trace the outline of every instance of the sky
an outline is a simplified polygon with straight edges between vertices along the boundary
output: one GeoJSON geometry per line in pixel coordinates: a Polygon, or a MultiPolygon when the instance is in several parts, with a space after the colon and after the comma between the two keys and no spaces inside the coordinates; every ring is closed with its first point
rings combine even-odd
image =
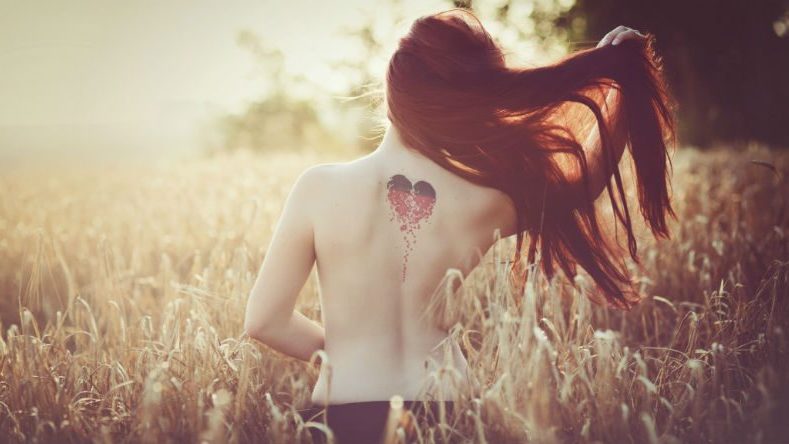
{"type": "MultiPolygon", "coordinates": [[[[286,70],[326,84],[328,90],[340,89],[343,79],[329,69],[326,61],[341,59],[356,49],[352,41],[338,32],[344,26],[352,25],[370,11],[383,25],[389,25],[382,2],[354,0],[323,2],[300,0],[276,1],[235,0],[231,2],[209,1],[97,1],[79,0],[60,2],[0,0],[0,137],[0,161],[19,159],[30,153],[98,151],[110,155],[122,150],[150,150],[178,152],[198,144],[199,129],[212,115],[243,110],[245,104],[261,95],[266,88],[252,55],[236,43],[240,30],[251,30],[265,42],[286,52],[286,70]]],[[[403,1],[405,13],[412,15],[443,9],[447,1],[403,1]]]]}

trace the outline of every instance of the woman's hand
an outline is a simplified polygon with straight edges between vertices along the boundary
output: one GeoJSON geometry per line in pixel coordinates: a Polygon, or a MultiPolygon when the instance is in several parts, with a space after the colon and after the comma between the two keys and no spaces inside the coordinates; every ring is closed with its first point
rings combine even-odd
{"type": "Polygon", "coordinates": [[[636,30],[620,25],[605,35],[597,45],[596,48],[599,48],[608,44],[616,45],[621,42],[628,39],[645,39],[647,36],[636,30]]]}

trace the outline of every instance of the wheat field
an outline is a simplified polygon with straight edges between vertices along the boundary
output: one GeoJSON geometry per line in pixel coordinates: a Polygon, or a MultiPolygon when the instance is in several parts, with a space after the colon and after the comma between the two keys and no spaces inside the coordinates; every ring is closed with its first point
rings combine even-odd
{"type": "MultiPolygon", "coordinates": [[[[318,365],[288,358],[242,336],[243,308],[286,194],[301,169],[327,157],[309,154],[256,155],[240,153],[165,165],[16,171],[0,177],[0,442],[310,442],[309,431],[295,411],[307,404],[318,365]]],[[[504,278],[513,240],[501,240],[455,293],[441,303],[483,388],[480,395],[462,400],[455,412],[433,427],[417,423],[417,442],[786,442],[789,436],[789,238],[787,203],[789,154],[753,146],[745,151],[679,149],[674,155],[673,192],[677,216],[670,240],[657,242],[644,235],[640,245],[642,267],[635,271],[646,300],[627,314],[591,304],[583,294],[587,281],[581,275],[573,287],[562,277],[549,281],[535,272],[522,296],[515,293],[504,278]]],[[[296,306],[312,318],[320,317],[314,280],[309,279],[296,306]]]]}

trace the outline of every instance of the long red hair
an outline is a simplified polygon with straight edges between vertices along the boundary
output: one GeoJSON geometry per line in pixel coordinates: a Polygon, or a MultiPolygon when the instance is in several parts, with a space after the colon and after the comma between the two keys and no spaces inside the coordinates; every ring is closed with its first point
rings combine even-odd
{"type": "MultiPolygon", "coordinates": [[[[668,187],[670,161],[666,145],[675,138],[672,104],[654,48],[654,37],[577,51],[548,66],[529,68],[506,66],[504,54],[473,13],[466,9],[458,8],[417,18],[392,55],[386,75],[386,114],[407,146],[418,151],[445,168],[477,184],[502,190],[511,198],[517,211],[517,239],[513,275],[525,283],[525,272],[521,265],[524,234],[529,237],[528,260],[533,263],[538,252],[543,271],[550,277],[558,269],[573,277],[578,264],[592,277],[604,298],[590,294],[593,300],[621,308],[632,308],[631,279],[619,254],[601,230],[591,193],[571,199],[561,198],[571,186],[568,170],[561,157],[572,156],[584,182],[588,183],[587,161],[582,141],[596,124],[601,138],[597,142],[605,154],[613,153],[610,129],[613,119],[624,119],[627,142],[634,164],[641,213],[655,237],[668,237],[667,216],[673,216],[668,187]],[[617,88],[621,101],[607,117],[602,110],[607,88],[617,88]]],[[[626,230],[629,255],[637,262],[636,240],[618,166],[609,164],[606,187],[616,219],[626,230]]]]}

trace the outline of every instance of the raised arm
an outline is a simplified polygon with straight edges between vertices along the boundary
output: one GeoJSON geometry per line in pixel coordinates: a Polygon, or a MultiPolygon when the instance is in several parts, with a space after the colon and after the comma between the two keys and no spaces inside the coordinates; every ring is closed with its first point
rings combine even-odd
{"type": "MultiPolygon", "coordinates": [[[[588,186],[589,194],[593,200],[597,199],[611,179],[614,169],[620,161],[628,142],[628,124],[624,118],[617,119],[615,116],[623,114],[618,112],[618,107],[623,106],[621,93],[618,89],[611,87],[608,91],[601,112],[605,120],[611,141],[611,152],[604,152],[598,124],[593,126],[583,143],[583,147],[587,164],[589,182],[585,186],[580,171],[580,167],[576,164],[570,176],[571,185],[567,195],[572,199],[576,199],[579,205],[586,195],[583,187],[588,186]]],[[[646,36],[637,31],[624,26],[619,26],[604,36],[598,44],[598,48],[609,44],[616,45],[627,39],[644,39],[646,36]]]]}
{"type": "MultiPolygon", "coordinates": [[[[611,153],[606,153],[602,147],[602,142],[598,125],[594,125],[583,145],[586,155],[590,194],[594,200],[602,193],[612,176],[614,169],[621,159],[627,144],[627,126],[624,119],[614,119],[616,107],[621,106],[620,97],[620,92],[614,88],[610,88],[602,112],[609,124],[608,129],[611,140],[611,153]],[[605,159],[608,154],[609,158],[605,159]]],[[[579,174],[575,186],[583,185],[579,174]]]]}

